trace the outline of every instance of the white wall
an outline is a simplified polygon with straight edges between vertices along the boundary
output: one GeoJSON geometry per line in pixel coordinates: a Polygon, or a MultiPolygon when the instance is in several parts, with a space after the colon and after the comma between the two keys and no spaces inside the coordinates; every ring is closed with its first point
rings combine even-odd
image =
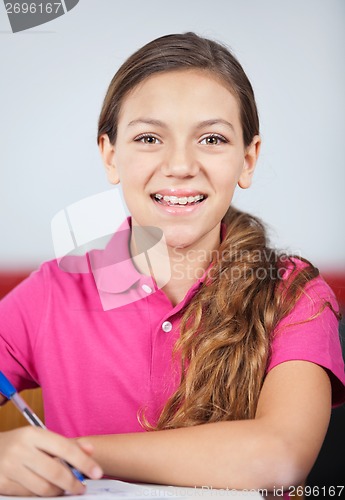
{"type": "Polygon", "coordinates": [[[141,45],[156,37],[169,33],[191,31],[225,42],[232,48],[247,72],[255,89],[261,118],[263,147],[253,187],[236,195],[237,205],[262,217],[270,226],[274,243],[280,247],[300,252],[321,268],[345,268],[345,228],[343,223],[345,190],[345,179],[343,154],[345,126],[345,73],[343,64],[345,52],[345,2],[341,0],[220,0],[213,2],[206,0],[129,0],[125,2],[114,0],[81,0],[74,9],[57,20],[28,31],[12,34],[2,1],[0,5],[0,54],[1,72],[0,87],[0,267],[29,267],[54,256],[50,232],[50,222],[55,213],[71,203],[108,188],[98,154],[95,137],[98,114],[109,81],[123,60],[141,45]]]}

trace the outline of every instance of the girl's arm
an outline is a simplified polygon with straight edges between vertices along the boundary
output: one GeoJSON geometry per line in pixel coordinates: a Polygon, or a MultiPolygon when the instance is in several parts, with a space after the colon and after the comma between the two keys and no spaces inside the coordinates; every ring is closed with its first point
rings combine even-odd
{"type": "Polygon", "coordinates": [[[193,427],[159,431],[105,436],[94,436],[86,438],[95,446],[94,457],[101,465],[106,475],[134,481],[185,486],[207,486],[217,488],[233,488],[240,489],[286,487],[299,484],[305,480],[320,450],[329,422],[331,407],[331,385],[326,371],[318,365],[304,361],[290,361],[281,364],[272,369],[266,377],[261,393],[255,419],[207,424],[193,427]]]}

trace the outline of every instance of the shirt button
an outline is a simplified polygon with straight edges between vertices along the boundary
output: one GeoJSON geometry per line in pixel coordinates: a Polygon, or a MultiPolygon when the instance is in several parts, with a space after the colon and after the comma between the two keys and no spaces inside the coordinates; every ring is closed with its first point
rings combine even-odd
{"type": "Polygon", "coordinates": [[[145,292],[149,294],[150,293],[152,292],[151,286],[150,288],[147,284],[143,284],[142,287],[142,288],[145,292]]]}
{"type": "Polygon", "coordinates": [[[164,321],[166,322],[163,322],[162,326],[162,330],[165,332],[170,332],[172,329],[172,323],[168,321],[164,321]]]}

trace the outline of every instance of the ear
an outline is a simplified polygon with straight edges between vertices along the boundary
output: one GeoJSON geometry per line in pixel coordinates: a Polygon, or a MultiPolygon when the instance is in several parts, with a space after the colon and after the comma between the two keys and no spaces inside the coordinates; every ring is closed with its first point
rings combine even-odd
{"type": "Polygon", "coordinates": [[[261,139],[259,135],[255,135],[250,145],[246,148],[243,167],[240,177],[238,181],[238,185],[243,189],[249,188],[252,182],[252,178],[259,155],[261,143],[261,139]]]}
{"type": "Polygon", "coordinates": [[[99,142],[99,148],[104,165],[106,170],[108,181],[112,184],[118,184],[120,181],[117,169],[114,162],[115,152],[115,146],[111,143],[107,134],[105,134],[100,137],[99,142]]]}

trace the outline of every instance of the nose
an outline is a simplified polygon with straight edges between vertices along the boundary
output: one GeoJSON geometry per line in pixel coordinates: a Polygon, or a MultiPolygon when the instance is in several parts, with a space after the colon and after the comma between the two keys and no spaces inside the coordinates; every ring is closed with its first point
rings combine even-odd
{"type": "Polygon", "coordinates": [[[198,173],[199,169],[199,165],[194,153],[192,145],[184,144],[175,145],[167,150],[162,166],[162,173],[166,176],[171,176],[181,178],[190,177],[194,177],[198,173]]]}

